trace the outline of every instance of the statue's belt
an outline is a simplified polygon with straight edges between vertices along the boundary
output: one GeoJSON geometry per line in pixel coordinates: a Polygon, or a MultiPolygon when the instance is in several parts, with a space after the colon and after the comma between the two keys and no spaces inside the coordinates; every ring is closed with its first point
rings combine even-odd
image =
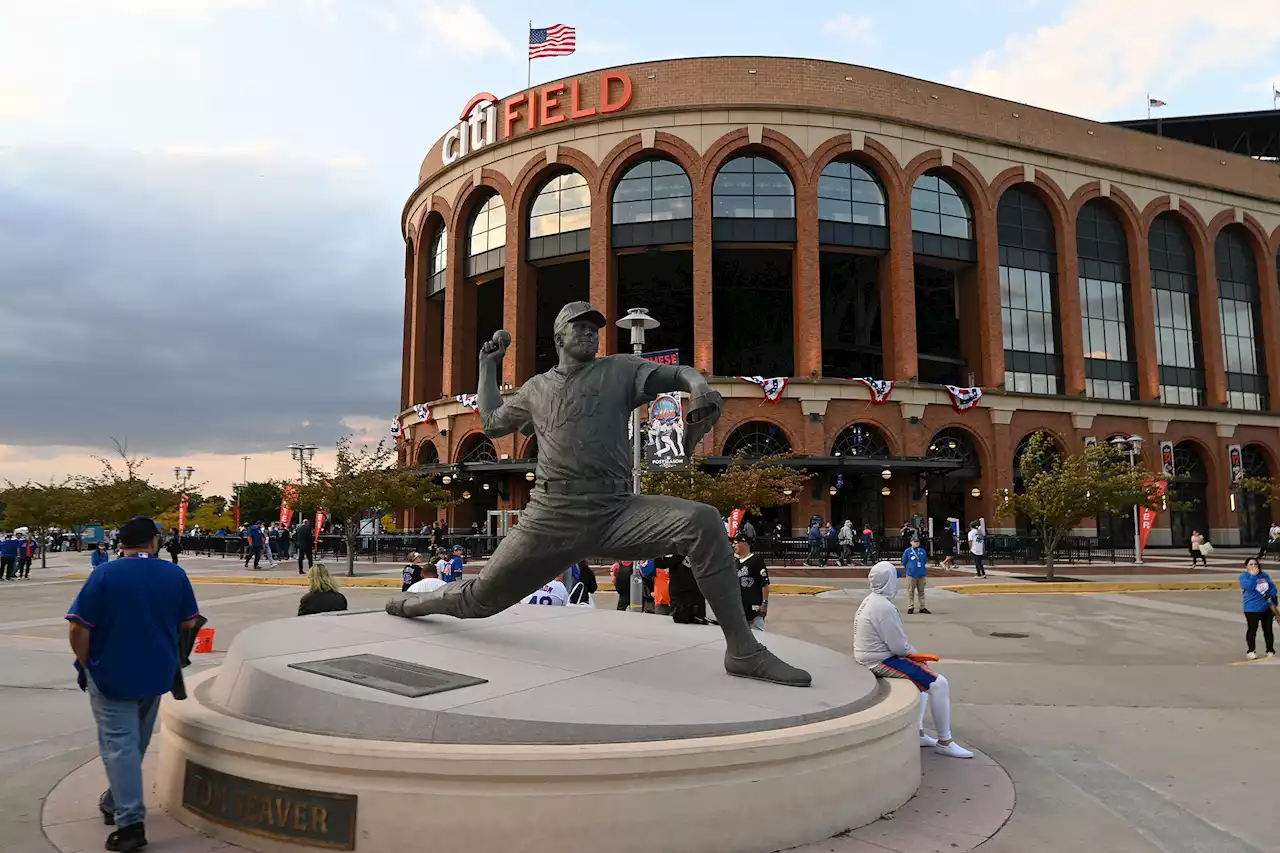
{"type": "Polygon", "coordinates": [[[570,495],[609,494],[630,493],[633,487],[631,480],[621,479],[602,479],[587,481],[541,481],[537,484],[538,488],[549,494],[570,495]]]}

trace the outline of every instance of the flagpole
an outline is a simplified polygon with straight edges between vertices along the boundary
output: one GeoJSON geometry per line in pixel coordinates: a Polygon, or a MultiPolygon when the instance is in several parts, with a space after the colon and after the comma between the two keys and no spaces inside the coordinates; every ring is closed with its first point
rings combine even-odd
{"type": "Polygon", "coordinates": [[[527,84],[526,88],[531,88],[531,65],[532,57],[529,51],[529,42],[531,37],[532,21],[530,18],[528,25],[525,42],[526,43],[527,63],[527,84]]]}
{"type": "Polygon", "coordinates": [[[1149,91],[1146,96],[1147,98],[1147,119],[1149,120],[1151,117],[1151,99],[1149,91]]]}

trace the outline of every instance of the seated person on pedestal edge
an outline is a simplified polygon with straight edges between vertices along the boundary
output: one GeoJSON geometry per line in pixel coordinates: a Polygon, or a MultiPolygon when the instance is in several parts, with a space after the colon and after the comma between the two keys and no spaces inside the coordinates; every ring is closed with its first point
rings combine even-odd
{"type": "Polygon", "coordinates": [[[959,745],[951,738],[949,685],[945,677],[931,672],[923,663],[937,660],[936,656],[919,654],[909,643],[899,612],[892,602],[898,591],[897,571],[893,564],[883,560],[872,567],[869,574],[870,591],[856,613],[854,631],[855,659],[878,677],[909,679],[921,690],[919,715],[920,747],[933,747],[941,754],[958,758],[972,758],[973,753],[959,745]],[[925,733],[923,726],[926,707],[931,707],[933,720],[938,736],[936,740],[925,733]]]}

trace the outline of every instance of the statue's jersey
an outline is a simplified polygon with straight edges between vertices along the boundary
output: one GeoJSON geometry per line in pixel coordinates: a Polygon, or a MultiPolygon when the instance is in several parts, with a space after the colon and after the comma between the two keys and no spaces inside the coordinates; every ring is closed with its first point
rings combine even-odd
{"type": "Polygon", "coordinates": [[[633,409],[654,399],[645,392],[645,384],[658,365],[632,355],[615,355],[597,358],[578,368],[566,371],[558,366],[527,381],[514,396],[485,418],[485,431],[492,436],[507,434],[532,423],[537,439],[537,476],[540,481],[574,481],[625,480],[631,477],[632,456],[627,424],[633,409]]]}

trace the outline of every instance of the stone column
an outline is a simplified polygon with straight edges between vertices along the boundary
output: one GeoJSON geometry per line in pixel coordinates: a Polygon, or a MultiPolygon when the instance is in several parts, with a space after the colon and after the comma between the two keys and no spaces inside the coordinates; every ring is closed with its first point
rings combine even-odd
{"type": "Polygon", "coordinates": [[[822,369],[822,307],[820,281],[820,260],[817,221],[817,192],[815,186],[806,181],[798,181],[796,185],[796,216],[797,240],[793,256],[793,376],[806,378],[820,376],[822,369]]]}

